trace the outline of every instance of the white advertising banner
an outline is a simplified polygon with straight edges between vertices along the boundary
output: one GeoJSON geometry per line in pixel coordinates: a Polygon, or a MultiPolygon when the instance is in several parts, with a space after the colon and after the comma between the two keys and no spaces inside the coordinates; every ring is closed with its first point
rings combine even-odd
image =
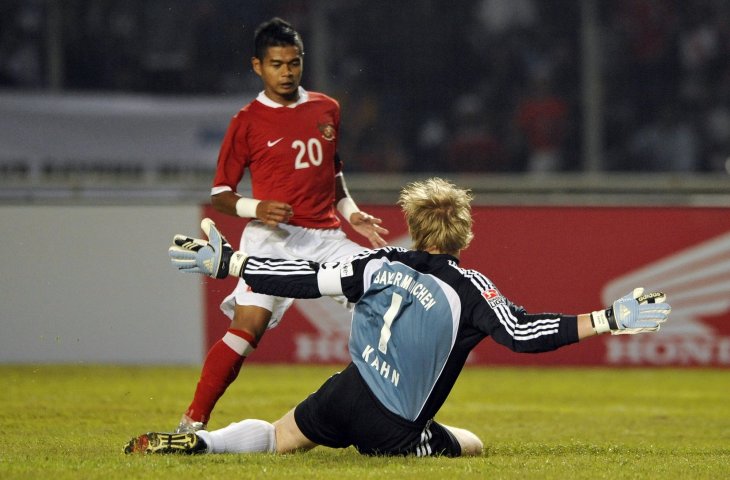
{"type": "Polygon", "coordinates": [[[174,97],[119,95],[20,94],[0,93],[0,168],[24,167],[33,173],[44,172],[56,168],[69,170],[94,168],[155,170],[166,169],[214,169],[220,144],[230,119],[240,108],[250,101],[253,96],[219,97],[174,97]]]}

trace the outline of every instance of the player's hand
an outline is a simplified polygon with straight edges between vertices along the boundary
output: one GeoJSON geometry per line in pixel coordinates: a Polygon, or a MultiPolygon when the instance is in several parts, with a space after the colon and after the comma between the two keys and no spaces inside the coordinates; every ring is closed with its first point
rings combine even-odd
{"type": "Polygon", "coordinates": [[[261,200],[256,208],[256,218],[269,226],[275,227],[280,223],[288,223],[293,214],[293,210],[291,205],[282,202],[271,200],[261,200]]]}
{"type": "Polygon", "coordinates": [[[205,218],[201,223],[201,227],[209,240],[199,239],[178,234],[174,236],[172,245],[168,251],[172,264],[185,273],[201,273],[213,278],[224,278],[230,274],[239,276],[247,255],[240,252],[234,252],[230,244],[219,231],[211,219],[205,218]]]}
{"type": "Polygon", "coordinates": [[[387,245],[386,241],[380,236],[389,234],[388,230],[380,226],[382,220],[366,213],[361,211],[351,213],[349,221],[354,230],[365,237],[369,240],[373,248],[379,248],[387,245]]]}
{"type": "Polygon", "coordinates": [[[610,331],[612,335],[625,334],[632,334],[657,331],[666,320],[672,308],[666,301],[666,295],[661,292],[653,292],[644,294],[644,288],[635,288],[632,292],[614,302],[610,308],[592,313],[591,318],[594,328],[598,334],[610,331]]]}

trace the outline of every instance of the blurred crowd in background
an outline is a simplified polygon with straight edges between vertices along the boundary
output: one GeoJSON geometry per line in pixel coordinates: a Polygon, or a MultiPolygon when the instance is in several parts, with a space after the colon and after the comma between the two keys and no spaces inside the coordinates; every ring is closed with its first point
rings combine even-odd
{"type": "MultiPolygon", "coordinates": [[[[341,151],[348,172],[552,172],[579,171],[585,168],[582,145],[586,94],[583,57],[585,18],[581,0],[357,0],[337,2],[310,0],[268,1],[208,0],[3,0],[0,4],[0,89],[82,92],[127,92],[166,95],[241,95],[239,104],[231,104],[232,114],[261,88],[250,68],[253,32],[258,23],[276,15],[288,20],[302,33],[306,52],[304,88],[324,91],[342,102],[341,151]],[[62,59],[52,80],[49,55],[62,59]],[[58,29],[47,28],[54,17],[58,29]]],[[[602,169],[610,171],[724,172],[730,151],[730,0],[595,0],[600,47],[600,66],[602,169]]]]}

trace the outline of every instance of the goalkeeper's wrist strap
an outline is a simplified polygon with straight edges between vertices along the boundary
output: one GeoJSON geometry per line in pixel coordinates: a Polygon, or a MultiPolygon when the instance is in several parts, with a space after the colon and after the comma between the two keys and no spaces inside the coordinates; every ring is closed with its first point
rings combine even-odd
{"type": "Polygon", "coordinates": [[[237,200],[235,207],[236,209],[236,213],[239,217],[246,218],[256,218],[256,210],[260,200],[244,197],[242,197],[237,200]]]}
{"type": "Polygon", "coordinates": [[[352,198],[347,196],[339,200],[337,204],[337,209],[344,218],[349,222],[352,214],[360,211],[352,198]]]}
{"type": "Polygon", "coordinates": [[[591,313],[591,321],[594,331],[598,334],[609,332],[612,330],[619,330],[613,313],[613,307],[603,310],[595,311],[591,313]]]}
{"type": "Polygon", "coordinates": [[[231,256],[229,262],[228,275],[231,276],[240,277],[247,258],[247,255],[242,252],[238,251],[234,251],[231,256]]]}

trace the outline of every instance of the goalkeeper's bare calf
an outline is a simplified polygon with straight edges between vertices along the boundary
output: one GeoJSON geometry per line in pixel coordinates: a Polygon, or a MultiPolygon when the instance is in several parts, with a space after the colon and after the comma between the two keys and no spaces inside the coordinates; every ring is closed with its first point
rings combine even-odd
{"type": "Polygon", "coordinates": [[[273,424],[262,420],[245,420],[222,429],[185,434],[149,433],[133,438],[125,448],[126,452],[162,453],[287,452],[308,450],[320,444],[340,449],[353,445],[363,454],[408,455],[480,455],[483,442],[470,431],[438,423],[433,419],[446,399],[472,349],[486,336],[516,352],[541,352],[554,350],[602,333],[627,334],[654,332],[666,321],[671,310],[664,293],[637,288],[607,308],[584,314],[529,313],[502,295],[485,275],[459,266],[460,253],[472,240],[471,193],[437,177],[405,186],[398,201],[405,214],[413,241],[413,250],[391,247],[365,251],[346,262],[320,264],[308,261],[250,257],[233,249],[210,219],[201,223],[208,240],[177,235],[169,252],[172,263],[182,271],[223,278],[229,275],[242,276],[254,291],[284,297],[311,298],[326,295],[344,295],[355,304],[349,346],[353,361],[340,373],[330,378],[321,388],[273,424]]]}

